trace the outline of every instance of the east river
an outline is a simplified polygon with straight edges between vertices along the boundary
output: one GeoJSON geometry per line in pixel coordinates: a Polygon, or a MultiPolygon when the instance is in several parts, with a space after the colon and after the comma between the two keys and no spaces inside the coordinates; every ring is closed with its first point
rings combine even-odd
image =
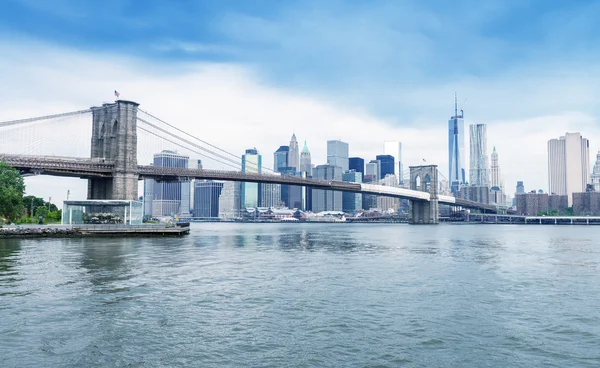
{"type": "Polygon", "coordinates": [[[0,240],[0,366],[5,367],[493,367],[600,367],[600,227],[573,226],[463,225],[413,226],[401,224],[208,224],[192,224],[192,233],[184,238],[0,240]]]}

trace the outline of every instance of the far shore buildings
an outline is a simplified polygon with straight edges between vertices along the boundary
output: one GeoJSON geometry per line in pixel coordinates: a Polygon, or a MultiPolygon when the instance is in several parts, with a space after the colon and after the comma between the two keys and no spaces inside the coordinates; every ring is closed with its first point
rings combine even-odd
{"type": "Polygon", "coordinates": [[[549,190],[550,194],[567,195],[569,204],[572,207],[573,203],[572,193],[576,193],[585,192],[587,186],[590,182],[589,155],[589,141],[582,137],[580,133],[567,133],[557,139],[552,139],[548,141],[548,168],[549,190]]]}

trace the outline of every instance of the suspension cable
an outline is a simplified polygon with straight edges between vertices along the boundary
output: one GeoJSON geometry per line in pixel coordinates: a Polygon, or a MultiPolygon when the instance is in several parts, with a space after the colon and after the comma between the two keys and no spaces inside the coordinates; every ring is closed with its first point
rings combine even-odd
{"type": "Polygon", "coordinates": [[[0,122],[0,127],[2,127],[22,124],[35,122],[38,121],[51,119],[70,116],[91,113],[90,108],[85,110],[81,110],[63,113],[43,116],[16,120],[8,121],[4,122],[0,122]]]}
{"type": "Polygon", "coordinates": [[[165,138],[153,132],[142,127],[138,126],[138,130],[139,129],[148,133],[164,140],[168,142],[202,156],[213,160],[219,163],[232,167],[237,170],[239,170],[239,164],[236,162],[230,160],[226,160],[230,162],[224,162],[209,156],[208,156],[204,153],[199,152],[167,138],[165,138]]]}
{"type": "Polygon", "coordinates": [[[149,116],[170,127],[180,132],[209,146],[217,150],[230,155],[236,158],[237,160],[238,156],[234,154],[220,148],[200,139],[174,126],[155,116],[145,111],[138,108],[138,112],[139,111],[149,116]]]}
{"type": "MultiPolygon", "coordinates": [[[[236,158],[233,162],[232,159],[210,150],[195,143],[181,137],[146,120],[139,117],[137,117],[137,120],[154,128],[177,139],[198,149],[202,150],[222,159],[225,160],[236,163],[237,164],[239,157],[216,147],[219,151],[224,152],[236,158]]],[[[191,137],[212,147],[216,146],[214,146],[203,141],[177,128],[173,128],[191,137]]],[[[270,169],[265,167],[261,167],[261,170],[272,172],[275,172],[270,169]]],[[[258,164],[251,162],[247,162],[247,164],[254,165],[258,170],[258,164]]],[[[173,126],[163,122],[165,124],[171,127],[173,126]]],[[[161,119],[156,119],[158,120],[162,122],[161,119]]]]}

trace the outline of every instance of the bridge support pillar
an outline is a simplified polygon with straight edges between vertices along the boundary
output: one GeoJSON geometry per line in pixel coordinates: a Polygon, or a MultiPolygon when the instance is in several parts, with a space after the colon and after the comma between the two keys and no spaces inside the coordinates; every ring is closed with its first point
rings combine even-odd
{"type": "Polygon", "coordinates": [[[136,200],[138,196],[137,151],[137,109],[139,104],[131,101],[119,100],[114,103],[107,103],[99,107],[92,107],[93,121],[91,147],[91,159],[114,163],[113,178],[88,179],[88,199],[136,200]]]}
{"type": "Polygon", "coordinates": [[[413,200],[409,201],[409,224],[439,224],[438,182],[438,174],[437,165],[429,165],[425,166],[410,166],[410,189],[426,192],[430,194],[430,201],[421,201],[413,200]]]}

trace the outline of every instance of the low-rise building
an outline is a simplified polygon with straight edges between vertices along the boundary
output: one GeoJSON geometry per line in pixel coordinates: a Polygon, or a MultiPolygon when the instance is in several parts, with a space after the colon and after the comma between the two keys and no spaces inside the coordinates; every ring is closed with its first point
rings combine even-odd
{"type": "Polygon", "coordinates": [[[519,215],[532,216],[536,216],[542,212],[547,212],[549,208],[548,204],[549,202],[547,193],[537,193],[534,191],[527,193],[516,193],[516,202],[517,212],[519,215]]]}
{"type": "Polygon", "coordinates": [[[572,194],[573,207],[573,214],[578,215],[585,215],[600,216],[600,192],[589,191],[587,192],[580,192],[572,194]]]}

